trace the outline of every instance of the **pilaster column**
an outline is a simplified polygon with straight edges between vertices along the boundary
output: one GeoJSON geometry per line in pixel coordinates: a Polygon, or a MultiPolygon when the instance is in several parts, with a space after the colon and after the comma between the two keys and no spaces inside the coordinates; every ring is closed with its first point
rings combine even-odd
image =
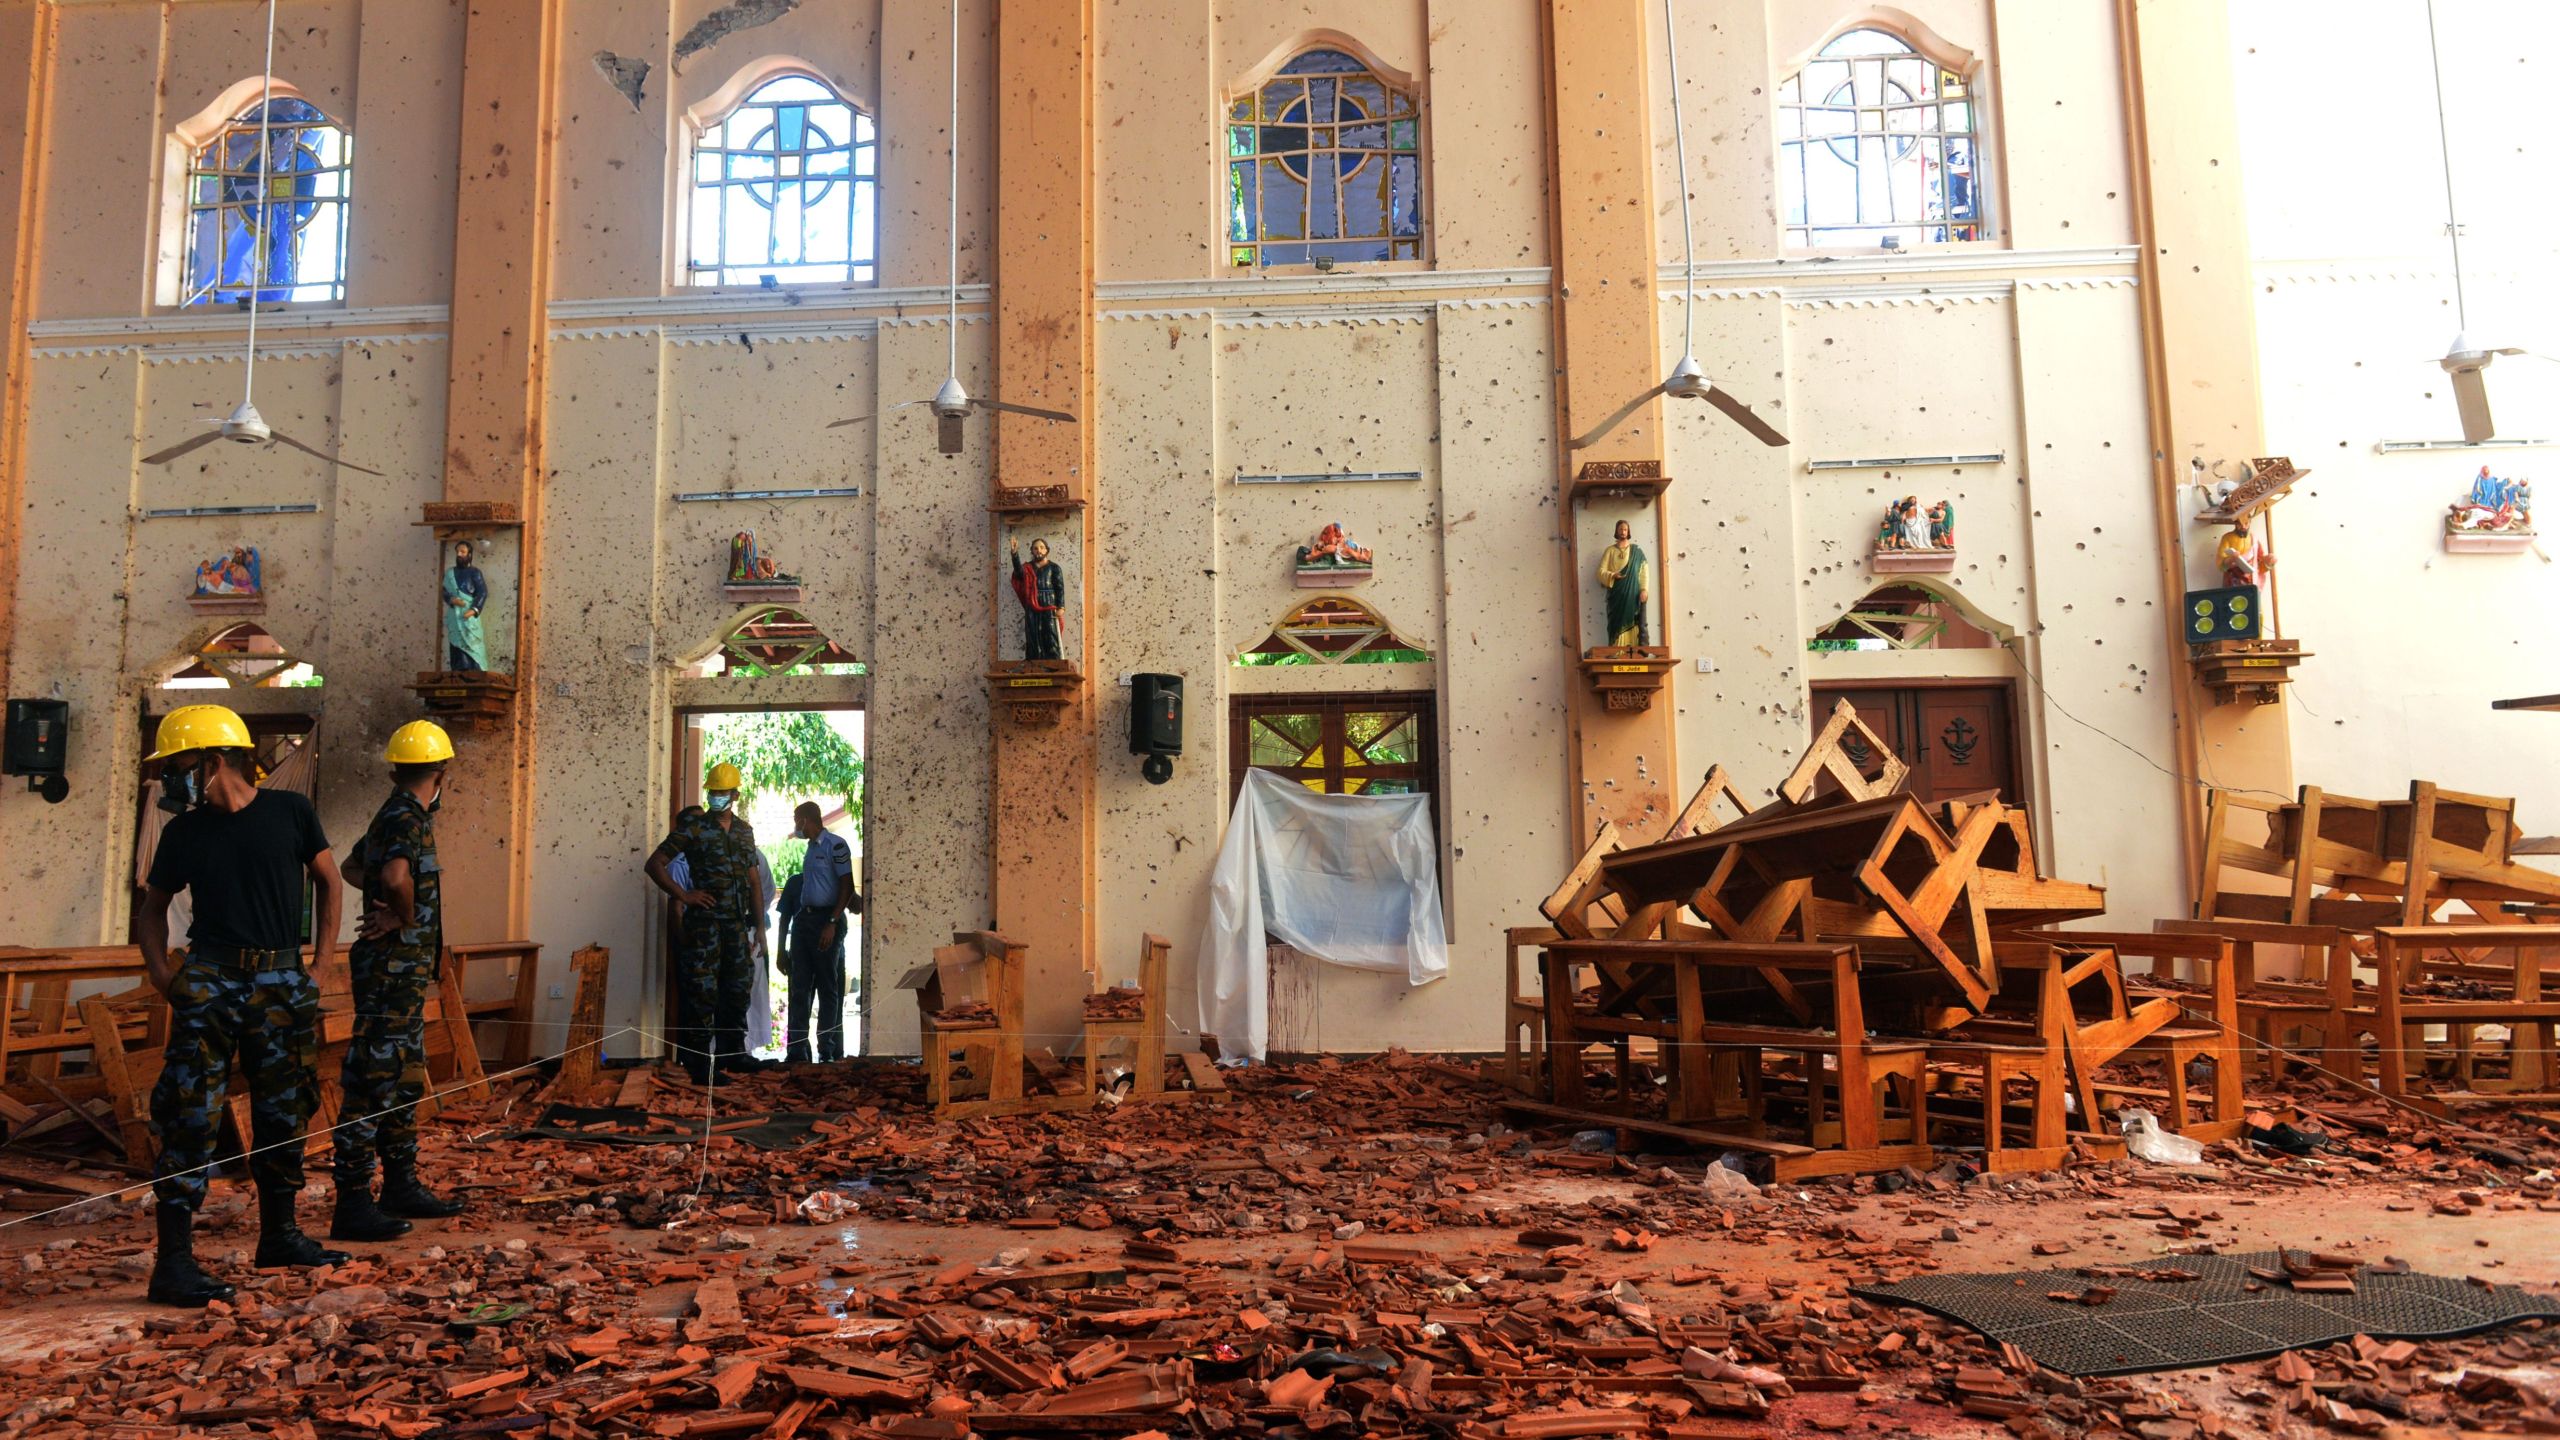
{"type": "MultiPolygon", "coordinates": [[[[1001,617],[1017,606],[1003,558],[1008,540],[1018,539],[1027,559],[1034,539],[1046,539],[1067,572],[1063,656],[1083,679],[1062,706],[1008,704],[1009,687],[1039,678],[995,676],[994,891],[997,929],[1029,947],[1026,1028],[1040,1036],[1074,1031],[1094,964],[1097,723],[1108,681],[1094,674],[1096,573],[1103,559],[1094,542],[1095,310],[1093,259],[1092,0],[1001,0],[998,18],[997,188],[1002,200],[995,208],[995,398],[1076,416],[1072,425],[998,412],[993,483],[996,638],[1008,633],[1001,617]]],[[[1016,659],[998,640],[998,664],[1016,659]]]]}
{"type": "MultiPolygon", "coordinates": [[[[452,800],[439,818],[446,868],[447,934],[453,940],[521,938],[527,929],[533,800],[532,783],[538,692],[540,555],[555,116],[561,0],[469,0],[464,45],[443,492],[446,504],[506,506],[520,518],[517,575],[496,582],[516,585],[513,671],[518,688],[511,711],[489,731],[458,734],[452,800]]],[[[432,613],[429,595],[420,595],[421,611],[432,613]]]]}
{"type": "MultiPolygon", "coordinates": [[[[2223,0],[2116,0],[2124,59],[2153,453],[2162,612],[2176,672],[2173,690],[2180,771],[2218,786],[2292,792],[2288,714],[2284,703],[2253,707],[2214,704],[2189,667],[2180,601],[2192,581],[2184,556],[2184,520],[2177,500],[2192,457],[2213,463],[2265,454],[2251,259],[2241,175],[2235,73],[2223,0]]],[[[2201,844],[2203,795],[2181,807],[2184,872],[2191,887],[2201,844]]]]}
{"type": "Polygon", "coordinates": [[[45,128],[56,52],[54,7],[32,0],[0,0],[0,99],[0,343],[0,696],[9,693],[24,500],[27,408],[32,381],[28,329],[36,303],[36,260],[45,174],[45,128]]]}
{"type": "MultiPolygon", "coordinates": [[[[1588,432],[1629,398],[1660,383],[1667,368],[1661,352],[1649,90],[1654,46],[1644,6],[1629,0],[1547,0],[1551,150],[1553,305],[1559,363],[1559,517],[1564,590],[1563,681],[1569,688],[1571,845],[1577,849],[1603,821],[1613,821],[1637,839],[1658,835],[1676,809],[1673,704],[1669,684],[1642,710],[1611,710],[1578,665],[1585,650],[1607,639],[1589,634],[1583,622],[1601,547],[1584,541],[1585,517],[1573,494],[1575,476],[1586,462],[1663,462],[1662,400],[1656,396],[1590,449],[1571,451],[1561,441],[1588,432]]],[[[1666,534],[1659,500],[1630,518],[1634,536],[1652,560],[1652,614],[1668,615],[1666,534]]]]}

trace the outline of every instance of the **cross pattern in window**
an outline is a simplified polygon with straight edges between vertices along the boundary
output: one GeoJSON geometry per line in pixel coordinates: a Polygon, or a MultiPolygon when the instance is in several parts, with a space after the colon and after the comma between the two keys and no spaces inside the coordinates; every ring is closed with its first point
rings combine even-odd
{"type": "Polygon", "coordinates": [[[1254,697],[1236,699],[1231,792],[1241,788],[1246,770],[1264,769],[1291,779],[1318,793],[1384,795],[1430,793],[1437,783],[1432,702],[1428,695],[1385,694],[1372,696],[1254,697]]]}
{"type": "Polygon", "coordinates": [[[347,132],[316,107],[299,98],[281,97],[248,108],[190,156],[184,305],[262,302],[345,300],[351,140],[347,132]]]}
{"type": "Polygon", "coordinates": [[[1902,36],[1862,27],[1842,34],[1782,85],[1779,98],[1781,199],[1788,245],[1799,247],[1937,243],[1982,237],[1974,98],[1966,79],[1923,56],[1902,36]]]}
{"type": "Polygon", "coordinates": [[[687,279],[696,285],[866,283],[876,281],[877,134],[874,120],[810,77],[786,74],[759,86],[722,119],[703,128],[692,153],[687,279]]]}
{"type": "Polygon", "coordinates": [[[1295,57],[1257,91],[1232,103],[1228,126],[1230,263],[1234,267],[1420,259],[1423,250],[1418,108],[1415,99],[1345,52],[1320,48],[1295,57]]]}

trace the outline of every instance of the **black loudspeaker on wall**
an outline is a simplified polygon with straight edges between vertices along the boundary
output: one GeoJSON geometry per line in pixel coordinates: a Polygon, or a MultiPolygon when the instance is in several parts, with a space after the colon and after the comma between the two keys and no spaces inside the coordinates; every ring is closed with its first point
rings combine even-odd
{"type": "Polygon", "coordinates": [[[49,803],[60,803],[68,796],[67,759],[69,704],[51,699],[9,699],[6,705],[5,739],[0,741],[0,774],[28,776],[30,790],[42,795],[49,803]]]}
{"type": "Polygon", "coordinates": [[[1152,784],[1168,783],[1174,770],[1170,759],[1182,753],[1183,680],[1178,676],[1166,674],[1135,674],[1131,680],[1132,695],[1129,746],[1131,753],[1146,756],[1141,773],[1152,784]]]}

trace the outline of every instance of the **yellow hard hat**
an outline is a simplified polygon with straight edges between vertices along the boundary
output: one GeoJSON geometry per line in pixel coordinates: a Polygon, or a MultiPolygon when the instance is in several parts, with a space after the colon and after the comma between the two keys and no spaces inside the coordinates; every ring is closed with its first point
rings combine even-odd
{"type": "Polygon", "coordinates": [[[211,748],[253,748],[253,741],[245,724],[235,712],[219,705],[202,704],[181,707],[172,711],[157,726],[155,749],[146,759],[158,760],[182,753],[211,748]]]}
{"type": "Polygon", "coordinates": [[[705,786],[707,791],[735,791],[742,786],[742,776],[737,766],[732,763],[724,761],[716,764],[710,770],[705,786]]]}
{"type": "Polygon", "coordinates": [[[394,732],[384,752],[384,761],[396,765],[432,764],[452,760],[455,752],[448,733],[434,722],[422,719],[407,723],[394,732]]]}

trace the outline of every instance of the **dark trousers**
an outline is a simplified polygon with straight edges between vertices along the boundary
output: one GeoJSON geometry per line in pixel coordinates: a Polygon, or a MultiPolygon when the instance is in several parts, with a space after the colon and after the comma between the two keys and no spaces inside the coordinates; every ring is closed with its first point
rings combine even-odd
{"type": "Polygon", "coordinates": [[[843,1008],[846,962],[842,922],[831,944],[818,944],[826,922],[806,915],[795,920],[788,969],[787,1062],[801,1065],[809,1062],[813,1001],[816,1013],[816,1057],[824,1063],[843,1059],[843,1008]]]}
{"type": "Polygon", "coordinates": [[[459,647],[448,646],[448,663],[449,673],[481,673],[483,668],[459,647]]]}
{"type": "Polygon", "coordinates": [[[191,959],[178,971],[169,991],[171,1022],[162,1068],[151,1097],[151,1114],[161,1136],[154,1186],[159,1201],[193,1211],[201,1208],[224,1108],[229,1073],[236,1058],[250,1090],[252,1132],[247,1167],[259,1192],[293,1194],[304,1185],[302,1132],[317,1103],[318,987],[301,965],[251,972],[191,959]]]}

